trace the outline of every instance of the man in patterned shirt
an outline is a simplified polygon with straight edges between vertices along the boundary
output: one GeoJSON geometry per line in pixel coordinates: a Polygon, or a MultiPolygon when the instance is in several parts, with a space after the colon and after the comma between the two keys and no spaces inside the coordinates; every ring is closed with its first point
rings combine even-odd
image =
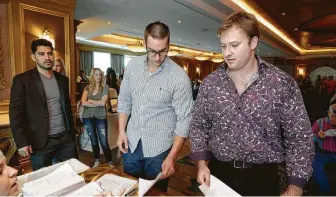
{"type": "Polygon", "coordinates": [[[167,190],[168,182],[167,178],[173,174],[175,170],[174,163],[178,153],[188,135],[188,131],[193,100],[190,80],[184,69],[167,57],[169,49],[169,30],[168,26],[160,22],[155,22],[148,25],[145,30],[145,36],[144,41],[147,52],[146,55],[135,58],[128,63],[120,89],[120,94],[118,98],[119,126],[119,134],[117,142],[119,148],[123,153],[123,163],[124,171],[136,177],[154,179],[161,171],[163,175],[162,180],[156,186],[163,191],[167,190]],[[129,115],[131,115],[127,128],[127,133],[125,129],[129,115]]]}
{"type": "Polygon", "coordinates": [[[259,37],[259,27],[257,19],[251,14],[243,12],[237,12],[226,18],[218,31],[225,62],[204,80],[200,88],[194,107],[190,124],[191,156],[197,162],[198,170],[198,183],[210,185],[210,173],[224,182],[233,189],[242,195],[250,195],[254,196],[265,195],[271,196],[280,194],[279,187],[278,164],[285,161],[288,178],[288,186],[283,195],[302,195],[304,185],[310,177],[312,170],[313,147],[311,127],[298,86],[292,77],[274,66],[266,62],[255,53],[259,37]]]}
{"type": "Polygon", "coordinates": [[[331,189],[328,181],[328,177],[326,171],[325,173],[325,168],[326,164],[330,164],[332,163],[336,164],[336,122],[336,97],[332,97],[330,104],[330,107],[328,113],[328,117],[322,118],[318,120],[313,124],[312,129],[315,136],[315,141],[317,145],[316,150],[315,157],[313,163],[313,177],[316,181],[319,187],[319,195],[325,195],[330,194],[331,189]]]}

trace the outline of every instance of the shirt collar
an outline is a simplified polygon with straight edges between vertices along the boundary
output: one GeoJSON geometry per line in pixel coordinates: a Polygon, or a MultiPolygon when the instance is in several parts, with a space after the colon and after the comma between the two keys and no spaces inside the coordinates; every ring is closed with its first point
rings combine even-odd
{"type": "MultiPolygon", "coordinates": [[[[270,64],[261,58],[260,56],[256,55],[255,54],[255,59],[256,57],[258,65],[259,69],[259,73],[266,68],[268,68],[272,67],[272,64],[270,64]]],[[[226,70],[228,66],[225,61],[223,64],[219,66],[220,69],[224,69],[222,70],[225,71],[226,74],[226,70]]]]}
{"type": "MultiPolygon", "coordinates": [[[[158,67],[157,71],[153,73],[150,74],[160,73],[158,72],[160,72],[169,65],[168,62],[169,57],[167,56],[163,62],[160,67],[158,67]]],[[[144,69],[144,71],[148,72],[147,58],[147,54],[146,54],[142,56],[143,60],[142,58],[144,65],[143,63],[144,69]]]]}

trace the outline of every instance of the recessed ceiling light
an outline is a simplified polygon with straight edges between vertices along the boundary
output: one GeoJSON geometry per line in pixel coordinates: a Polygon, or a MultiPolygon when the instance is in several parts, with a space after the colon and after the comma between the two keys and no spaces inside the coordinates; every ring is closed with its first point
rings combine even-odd
{"type": "Polygon", "coordinates": [[[183,22],[179,20],[178,23],[179,23],[183,22]]]}
{"type": "Polygon", "coordinates": [[[258,48],[257,51],[260,51],[258,48]]]}
{"type": "Polygon", "coordinates": [[[80,29],[76,30],[79,32],[80,32],[80,29]]]}
{"type": "Polygon", "coordinates": [[[285,13],[284,11],[282,14],[283,16],[287,14],[285,13]]]}
{"type": "Polygon", "coordinates": [[[109,26],[111,23],[112,22],[108,22],[109,26]]]}
{"type": "Polygon", "coordinates": [[[271,53],[268,54],[271,55],[271,53]]]}
{"type": "Polygon", "coordinates": [[[219,33],[217,36],[220,37],[219,33]]]}
{"type": "Polygon", "coordinates": [[[181,41],[181,39],[179,39],[177,40],[181,41]]]}
{"type": "Polygon", "coordinates": [[[208,45],[207,48],[210,48],[208,45]]]}
{"type": "Polygon", "coordinates": [[[136,32],[138,29],[135,29],[136,32]]]}
{"type": "Polygon", "coordinates": [[[295,31],[299,30],[297,29],[299,28],[295,28],[295,31]]]}

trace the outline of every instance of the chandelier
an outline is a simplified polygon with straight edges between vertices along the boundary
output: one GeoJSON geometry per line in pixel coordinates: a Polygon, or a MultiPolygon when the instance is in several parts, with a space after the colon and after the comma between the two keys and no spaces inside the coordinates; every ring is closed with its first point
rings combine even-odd
{"type": "Polygon", "coordinates": [[[209,59],[211,57],[207,56],[206,57],[203,53],[199,53],[201,54],[194,56],[195,59],[201,61],[205,61],[209,59]]]}
{"type": "Polygon", "coordinates": [[[219,63],[224,61],[224,57],[223,59],[222,55],[216,55],[218,56],[214,56],[211,60],[212,62],[219,63]]]}
{"type": "Polygon", "coordinates": [[[53,47],[54,49],[55,47],[55,40],[50,37],[50,34],[48,30],[46,29],[45,28],[42,34],[39,38],[41,39],[45,39],[51,42],[53,47]]]}
{"type": "Polygon", "coordinates": [[[175,56],[182,53],[182,51],[173,49],[170,49],[168,53],[168,56],[175,56]]]}
{"type": "Polygon", "coordinates": [[[139,39],[138,41],[137,41],[134,43],[126,44],[126,47],[130,50],[134,52],[144,52],[146,51],[143,44],[139,39]]]}

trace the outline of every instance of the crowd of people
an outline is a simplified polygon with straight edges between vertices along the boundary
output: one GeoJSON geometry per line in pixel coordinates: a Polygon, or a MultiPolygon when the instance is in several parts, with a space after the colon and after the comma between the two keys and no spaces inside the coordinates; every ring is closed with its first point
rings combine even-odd
{"type": "MultiPolygon", "coordinates": [[[[186,139],[190,138],[191,150],[191,157],[197,164],[197,182],[210,186],[210,174],[215,176],[241,195],[296,196],[303,195],[303,189],[312,175],[317,183],[321,194],[327,194],[331,191],[324,165],[335,162],[335,138],[326,134],[329,129],[336,127],[336,100],[332,98],[328,105],[328,116],[318,120],[312,127],[301,94],[307,88],[300,88],[292,77],[255,54],[259,39],[259,24],[254,15],[244,12],[236,12],[228,17],[218,29],[221,47],[225,62],[200,83],[198,79],[192,85],[186,72],[167,56],[170,42],[170,31],[167,25],[158,21],[151,23],[145,29],[143,41],[148,54],[136,57],[128,63],[120,88],[116,81],[115,71],[109,70],[105,81],[102,70],[94,68],[91,72],[89,83],[85,88],[81,100],[84,107],[83,117],[84,127],[91,140],[95,162],[93,168],[101,163],[98,141],[102,147],[108,164],[113,165],[107,138],[106,106],[109,86],[118,90],[119,132],[117,142],[118,147],[122,153],[123,171],[137,178],[153,179],[162,172],[161,180],[155,186],[163,191],[167,191],[169,177],[175,173],[175,163],[178,154],[186,139]],[[286,165],[287,185],[285,191],[280,191],[278,167],[282,162],[286,165]],[[314,139],[319,149],[315,150],[314,139]]],[[[51,165],[54,156],[60,161],[78,157],[74,139],[75,132],[71,110],[68,78],[62,74],[51,70],[56,63],[51,43],[47,40],[39,39],[32,43],[32,59],[37,63],[35,68],[15,76],[13,81],[9,114],[11,127],[20,156],[30,156],[34,170],[51,165]]],[[[0,195],[16,194],[15,184],[11,183],[18,172],[2,164],[3,160],[0,154],[1,180],[7,183],[0,186],[0,195]]],[[[332,82],[322,82],[319,89],[332,82]]],[[[83,74],[77,82],[85,79],[83,74]]],[[[106,192],[101,195],[112,195],[106,192]]]]}

